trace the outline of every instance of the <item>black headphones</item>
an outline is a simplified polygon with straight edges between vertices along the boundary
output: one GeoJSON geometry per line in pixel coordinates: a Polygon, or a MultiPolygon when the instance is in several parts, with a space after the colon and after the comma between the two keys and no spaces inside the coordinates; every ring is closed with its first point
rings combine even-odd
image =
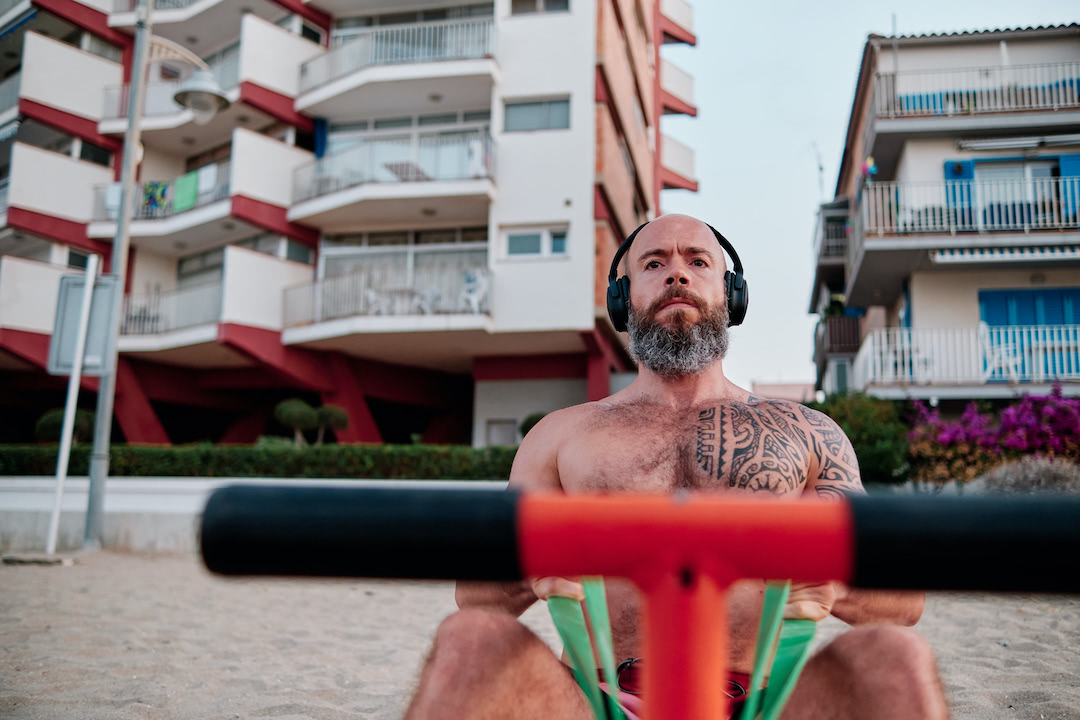
{"type": "MultiPolygon", "coordinates": [[[[627,275],[616,279],[618,264],[629,249],[635,237],[649,222],[641,225],[624,241],[615,254],[609,273],[609,284],[606,298],[609,317],[616,331],[626,331],[630,308],[630,281],[627,275]]],[[[737,253],[731,244],[711,225],[706,224],[714,234],[719,244],[732,258],[734,265],[734,272],[729,270],[725,272],[725,281],[727,302],[729,313],[729,326],[736,326],[742,323],[746,314],[749,300],[747,284],[743,276],[743,268],[737,253]]]]}

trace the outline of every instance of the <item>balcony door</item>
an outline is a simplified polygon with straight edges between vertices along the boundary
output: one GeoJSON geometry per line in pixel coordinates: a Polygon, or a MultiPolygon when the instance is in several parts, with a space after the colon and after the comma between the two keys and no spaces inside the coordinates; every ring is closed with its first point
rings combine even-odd
{"type": "Polygon", "coordinates": [[[982,230],[999,230],[1022,229],[1053,215],[1055,200],[1053,180],[1055,163],[1048,161],[980,163],[975,164],[975,200],[977,229],[982,230]]]}
{"type": "Polygon", "coordinates": [[[997,358],[1004,365],[992,373],[990,381],[1009,381],[1008,364],[1020,375],[1034,381],[1051,381],[1056,378],[1080,379],[1080,287],[1070,288],[984,290],[979,292],[980,320],[987,325],[983,341],[984,363],[997,358]]]}

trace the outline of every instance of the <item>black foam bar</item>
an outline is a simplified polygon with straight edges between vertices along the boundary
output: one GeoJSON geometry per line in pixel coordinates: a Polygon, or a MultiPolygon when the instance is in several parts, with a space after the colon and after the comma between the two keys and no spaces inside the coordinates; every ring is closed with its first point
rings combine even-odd
{"type": "Polygon", "coordinates": [[[261,575],[508,580],[521,578],[516,535],[517,492],[473,490],[418,490],[237,485],[220,488],[211,495],[202,518],[201,547],[205,563],[212,572],[228,575],[261,575]]]}
{"type": "Polygon", "coordinates": [[[854,525],[854,586],[868,588],[1051,592],[1080,592],[1080,497],[979,496],[950,498],[934,497],[856,498],[851,501],[854,525]]]}

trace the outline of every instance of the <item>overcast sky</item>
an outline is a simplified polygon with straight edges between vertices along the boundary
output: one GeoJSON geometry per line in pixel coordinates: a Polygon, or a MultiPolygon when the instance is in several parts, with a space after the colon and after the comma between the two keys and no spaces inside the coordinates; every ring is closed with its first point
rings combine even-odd
{"type": "Polygon", "coordinates": [[[729,0],[691,0],[698,46],[666,45],[661,54],[694,76],[698,117],[665,116],[662,131],[694,148],[700,192],[664,191],[660,200],[664,211],[690,214],[710,222],[733,243],[744,264],[752,298],[745,325],[732,330],[732,346],[724,367],[734,382],[749,389],[751,381],[813,382],[812,341],[815,319],[807,313],[812,275],[812,242],[815,211],[821,196],[814,142],[821,151],[826,195],[832,198],[862,49],[868,33],[891,35],[892,12],[896,12],[898,33],[909,34],[1080,22],[1080,3],[1075,0],[913,0],[891,3],[858,0],[733,2],[729,0]]]}

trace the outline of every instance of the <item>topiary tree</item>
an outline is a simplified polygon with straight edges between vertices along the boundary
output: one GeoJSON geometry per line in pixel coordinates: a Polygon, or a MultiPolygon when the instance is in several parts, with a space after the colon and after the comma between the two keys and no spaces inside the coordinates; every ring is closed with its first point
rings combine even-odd
{"type": "Polygon", "coordinates": [[[336,430],[342,430],[349,426],[349,416],[345,409],[335,405],[323,405],[316,410],[316,414],[318,427],[318,433],[316,441],[316,446],[321,446],[323,442],[325,430],[329,428],[336,430]]]}
{"type": "MultiPolygon", "coordinates": [[[[64,411],[63,409],[53,409],[46,412],[40,417],[35,425],[35,437],[40,442],[58,442],[62,431],[64,411]]],[[[73,443],[78,443],[82,439],[92,436],[95,414],[90,410],[76,409],[73,427],[73,443]]]]}
{"type": "Polygon", "coordinates": [[[274,417],[278,422],[294,431],[294,442],[297,448],[307,445],[303,433],[318,428],[318,419],[316,411],[306,402],[297,398],[282,400],[275,408],[274,417]]]}
{"type": "Polygon", "coordinates": [[[537,412],[529,415],[524,418],[519,427],[520,432],[523,438],[547,413],[537,412]]]}

